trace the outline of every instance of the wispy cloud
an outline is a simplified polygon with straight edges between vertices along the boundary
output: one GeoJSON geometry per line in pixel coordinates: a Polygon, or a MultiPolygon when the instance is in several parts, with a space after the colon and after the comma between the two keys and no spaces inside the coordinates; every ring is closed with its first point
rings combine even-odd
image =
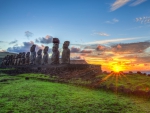
{"type": "Polygon", "coordinates": [[[121,7],[130,1],[131,0],[117,0],[112,4],[111,5],[111,9],[109,10],[114,11],[117,9],[121,7]]]}
{"type": "Polygon", "coordinates": [[[143,17],[140,17],[135,19],[137,23],[138,22],[143,23],[145,24],[150,23],[150,17],[145,17],[147,16],[143,17]]]}
{"type": "Polygon", "coordinates": [[[25,31],[25,36],[28,38],[33,36],[33,33],[29,31],[25,31]]]}
{"type": "Polygon", "coordinates": [[[136,6],[148,0],[137,0],[130,5],[131,6],[136,6]]]}
{"type": "Polygon", "coordinates": [[[114,24],[118,22],[119,22],[119,20],[115,18],[110,21],[106,21],[105,23],[110,24],[114,24]]]}
{"type": "Polygon", "coordinates": [[[17,40],[13,40],[15,41],[12,41],[8,44],[13,44],[17,43],[17,40]]]}
{"type": "Polygon", "coordinates": [[[100,36],[110,36],[110,35],[104,32],[96,32],[98,33],[93,33],[100,36]]]}
{"type": "Polygon", "coordinates": [[[102,40],[91,42],[85,43],[88,44],[105,44],[113,42],[118,42],[128,40],[132,40],[140,38],[138,37],[139,38],[136,37],[134,38],[126,38],[114,39],[106,40],[102,40]]]}

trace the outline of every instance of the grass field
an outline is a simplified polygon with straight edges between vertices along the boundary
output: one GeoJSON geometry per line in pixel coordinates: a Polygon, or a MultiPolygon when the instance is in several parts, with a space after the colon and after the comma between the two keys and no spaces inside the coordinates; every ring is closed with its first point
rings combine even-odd
{"type": "MultiPolygon", "coordinates": [[[[11,76],[4,74],[1,73],[0,76],[0,113],[19,113],[17,112],[24,113],[59,113],[82,113],[86,112],[93,113],[148,113],[150,112],[150,108],[147,106],[150,106],[150,99],[144,99],[135,97],[131,97],[125,96],[110,92],[109,91],[107,92],[103,90],[95,90],[84,88],[79,86],[75,86],[68,84],[53,83],[51,82],[46,81],[42,81],[43,79],[48,80],[49,78],[49,77],[42,74],[23,74],[15,76],[11,76]],[[29,77],[27,80],[24,78],[29,77]],[[44,78],[42,79],[38,79],[40,78],[44,78]]],[[[56,79],[55,75],[50,79],[56,79]]]]}
{"type": "Polygon", "coordinates": [[[123,74],[118,76],[111,74],[113,75],[108,74],[110,75],[103,74],[95,77],[97,78],[101,78],[105,81],[100,82],[102,83],[98,85],[106,85],[107,87],[111,87],[109,86],[114,85],[116,87],[122,86],[128,89],[131,89],[133,91],[138,89],[139,90],[146,91],[146,92],[150,90],[150,77],[145,75],[142,75],[134,73],[135,74],[123,74]]]}

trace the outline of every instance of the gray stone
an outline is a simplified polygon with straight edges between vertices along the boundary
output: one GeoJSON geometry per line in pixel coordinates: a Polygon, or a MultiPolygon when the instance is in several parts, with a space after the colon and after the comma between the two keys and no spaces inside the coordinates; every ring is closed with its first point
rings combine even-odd
{"type": "Polygon", "coordinates": [[[36,63],[40,65],[42,61],[42,49],[39,49],[37,53],[36,63]]]}
{"type": "Polygon", "coordinates": [[[58,44],[56,42],[56,45],[54,44],[52,49],[53,53],[51,59],[51,64],[59,64],[59,56],[60,54],[58,50],[58,44]]]}
{"type": "Polygon", "coordinates": [[[21,63],[21,57],[22,53],[19,53],[17,57],[17,65],[20,65],[21,63]]]}
{"type": "Polygon", "coordinates": [[[25,64],[25,53],[24,51],[21,55],[21,59],[20,63],[21,65],[25,64]]]}
{"type": "Polygon", "coordinates": [[[63,49],[62,56],[61,60],[62,64],[70,64],[70,49],[68,47],[70,43],[69,41],[65,41],[63,45],[63,49]]]}
{"type": "Polygon", "coordinates": [[[36,58],[36,52],[35,51],[36,45],[32,45],[30,49],[31,54],[30,59],[30,64],[35,64],[36,58]]]}
{"type": "Polygon", "coordinates": [[[47,46],[45,46],[43,53],[44,53],[43,58],[43,64],[48,64],[48,51],[49,47],[47,46]]]}
{"type": "Polygon", "coordinates": [[[29,64],[30,62],[30,52],[27,52],[25,58],[25,64],[29,64]]]}

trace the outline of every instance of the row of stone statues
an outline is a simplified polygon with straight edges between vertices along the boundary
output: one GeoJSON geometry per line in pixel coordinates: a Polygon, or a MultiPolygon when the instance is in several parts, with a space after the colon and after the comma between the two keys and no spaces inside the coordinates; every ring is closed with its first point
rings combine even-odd
{"type": "MultiPolygon", "coordinates": [[[[36,54],[35,50],[36,46],[37,45],[32,45],[30,49],[30,52],[25,53],[25,52],[17,54],[18,55],[8,55],[3,59],[2,64],[3,65],[7,66],[8,65],[14,65],[35,64],[41,65],[42,64],[48,64],[48,57],[49,59],[48,51],[49,47],[47,46],[46,45],[43,51],[43,59],[42,56],[42,49],[39,49],[37,52],[37,57],[36,54]]],[[[51,59],[51,64],[57,64],[61,63],[59,61],[60,54],[58,49],[59,47],[59,39],[57,38],[53,38],[53,46],[52,51],[53,53],[51,59]]],[[[63,45],[63,49],[61,61],[62,64],[69,64],[70,62],[70,49],[68,47],[70,43],[69,41],[65,41],[63,45]]]]}

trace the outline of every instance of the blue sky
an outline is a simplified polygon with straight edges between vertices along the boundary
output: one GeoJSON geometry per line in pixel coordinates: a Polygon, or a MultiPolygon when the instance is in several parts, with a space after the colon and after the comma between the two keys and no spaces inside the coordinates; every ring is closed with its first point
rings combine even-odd
{"type": "Polygon", "coordinates": [[[6,46],[0,46],[1,50],[7,50],[8,47],[12,47],[14,45],[8,43],[15,40],[20,45],[24,42],[33,41],[40,37],[44,37],[47,35],[54,37],[58,37],[62,43],[66,40],[70,40],[72,44],[75,43],[86,43],[100,40],[119,39],[117,38],[124,39],[129,38],[128,42],[144,41],[149,39],[150,31],[150,1],[148,0],[0,0],[0,41],[4,41],[6,43],[2,43],[6,46]],[[30,37],[26,37],[25,34],[26,30],[34,34],[30,37]],[[141,21],[137,21],[136,18],[139,19],[141,18],[141,21]],[[145,22],[142,23],[142,19],[143,21],[145,16],[145,22]],[[136,38],[131,40],[130,38],[136,38]]]}
{"type": "MultiPolygon", "coordinates": [[[[51,49],[52,45],[52,38],[56,37],[60,39],[61,45],[64,41],[69,40],[71,44],[69,47],[72,53],[72,57],[79,58],[83,58],[90,62],[95,62],[105,60],[97,58],[103,58],[114,59],[118,58],[127,59],[132,60],[130,59],[136,58],[132,62],[143,65],[149,65],[145,62],[150,62],[150,42],[147,43],[146,41],[150,40],[150,0],[0,0],[0,51],[19,52],[28,52],[32,44],[37,44],[37,49],[41,48],[43,49],[47,44],[51,49]],[[92,59],[95,58],[95,61],[88,59],[92,59]],[[121,56],[117,56],[120,54],[121,56]]],[[[125,65],[129,62],[125,60],[123,65],[125,65]]],[[[118,64],[119,59],[115,60],[118,64]]],[[[128,64],[131,66],[133,64],[128,64]]],[[[59,47],[62,48],[62,45],[59,47]]]]}

